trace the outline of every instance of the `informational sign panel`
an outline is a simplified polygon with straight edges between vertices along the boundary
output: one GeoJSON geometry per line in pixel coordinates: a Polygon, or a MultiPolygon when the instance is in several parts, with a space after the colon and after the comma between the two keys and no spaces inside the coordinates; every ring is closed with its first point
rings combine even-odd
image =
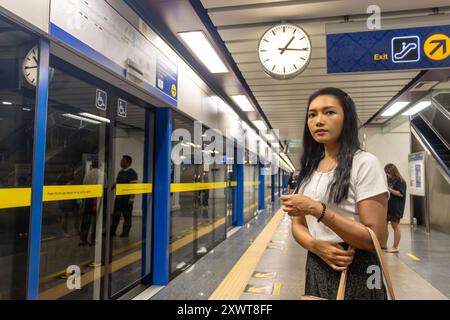
{"type": "Polygon", "coordinates": [[[165,57],[162,55],[158,55],[157,59],[156,70],[156,84],[157,88],[174,99],[177,99],[178,92],[177,91],[177,76],[178,72],[177,70],[177,66],[171,62],[165,57]]]}
{"type": "MultiPolygon", "coordinates": [[[[104,0],[89,1],[69,0],[51,0],[50,34],[54,37],[101,65],[125,78],[131,65],[134,73],[142,76],[138,84],[151,93],[174,106],[177,104],[177,99],[168,91],[159,90],[156,85],[157,61],[162,54],[149,40],[104,0]]],[[[173,78],[177,79],[177,67],[171,69],[173,78]]],[[[175,90],[178,82],[175,81],[175,90]]],[[[136,15],[136,20],[140,19],[136,15]]]]}
{"type": "Polygon", "coordinates": [[[425,152],[419,152],[408,155],[409,171],[409,191],[411,195],[425,196],[425,152]]]}
{"type": "Polygon", "coordinates": [[[362,32],[327,34],[327,73],[337,73],[394,70],[417,69],[445,68],[450,66],[450,25],[437,26],[362,32]]]}

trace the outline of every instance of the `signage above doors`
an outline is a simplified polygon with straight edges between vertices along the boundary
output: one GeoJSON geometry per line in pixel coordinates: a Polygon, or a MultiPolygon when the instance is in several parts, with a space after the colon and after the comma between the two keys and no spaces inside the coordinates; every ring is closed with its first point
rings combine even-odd
{"type": "Polygon", "coordinates": [[[437,26],[362,32],[327,34],[327,73],[335,73],[399,70],[443,68],[450,67],[450,25],[437,26]]]}

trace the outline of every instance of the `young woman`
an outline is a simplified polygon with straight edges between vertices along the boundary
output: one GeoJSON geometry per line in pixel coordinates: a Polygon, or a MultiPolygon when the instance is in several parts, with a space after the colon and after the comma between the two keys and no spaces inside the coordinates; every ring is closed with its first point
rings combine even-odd
{"type": "Polygon", "coordinates": [[[378,274],[381,285],[373,287],[367,284],[373,274],[373,266],[379,264],[370,236],[365,226],[370,227],[380,240],[384,236],[388,199],[387,181],[381,165],[374,155],[361,151],[358,136],[358,122],[355,105],[349,95],[337,88],[324,88],[313,94],[309,99],[307,111],[307,119],[304,127],[303,154],[301,161],[301,169],[298,180],[298,193],[291,195],[282,196],[283,208],[292,218],[292,233],[297,242],[308,250],[306,269],[305,294],[330,299],[336,298],[341,271],[348,269],[348,278],[345,299],[387,299],[381,273],[378,274]]]}
{"type": "MultiPolygon", "coordinates": [[[[399,252],[398,248],[401,237],[401,234],[399,226],[400,220],[403,216],[405,204],[406,183],[400,174],[396,166],[390,163],[386,165],[384,169],[387,175],[389,191],[391,196],[390,196],[388,204],[387,219],[388,223],[390,220],[394,233],[394,240],[392,249],[387,249],[386,252],[393,253],[397,253],[399,252]]],[[[382,242],[382,247],[387,248],[388,231],[387,224],[386,225],[385,236],[382,242]]]]}

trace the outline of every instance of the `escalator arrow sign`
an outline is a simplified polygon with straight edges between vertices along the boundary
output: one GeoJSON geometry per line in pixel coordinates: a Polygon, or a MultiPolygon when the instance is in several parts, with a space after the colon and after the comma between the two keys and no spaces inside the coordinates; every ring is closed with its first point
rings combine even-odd
{"type": "Polygon", "coordinates": [[[440,39],[438,40],[433,40],[429,42],[432,43],[437,43],[437,44],[434,49],[430,52],[430,55],[434,55],[434,53],[442,47],[443,48],[443,52],[441,52],[445,55],[447,52],[447,45],[446,47],[447,42],[446,39],[440,39]]]}
{"type": "Polygon", "coordinates": [[[450,38],[445,34],[434,34],[428,37],[424,43],[424,49],[423,47],[424,52],[429,59],[437,61],[443,60],[447,59],[450,55],[450,38]]]}

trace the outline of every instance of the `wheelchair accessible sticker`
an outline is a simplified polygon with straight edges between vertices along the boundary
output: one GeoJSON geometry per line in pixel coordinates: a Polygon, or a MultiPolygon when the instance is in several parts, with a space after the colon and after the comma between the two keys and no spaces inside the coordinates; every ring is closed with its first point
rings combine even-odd
{"type": "Polygon", "coordinates": [[[107,108],[107,94],[105,91],[98,89],[96,91],[96,107],[101,110],[105,111],[107,108]]]}
{"type": "Polygon", "coordinates": [[[123,118],[126,118],[127,116],[127,101],[124,100],[119,98],[118,100],[117,111],[117,115],[123,118]]]}

